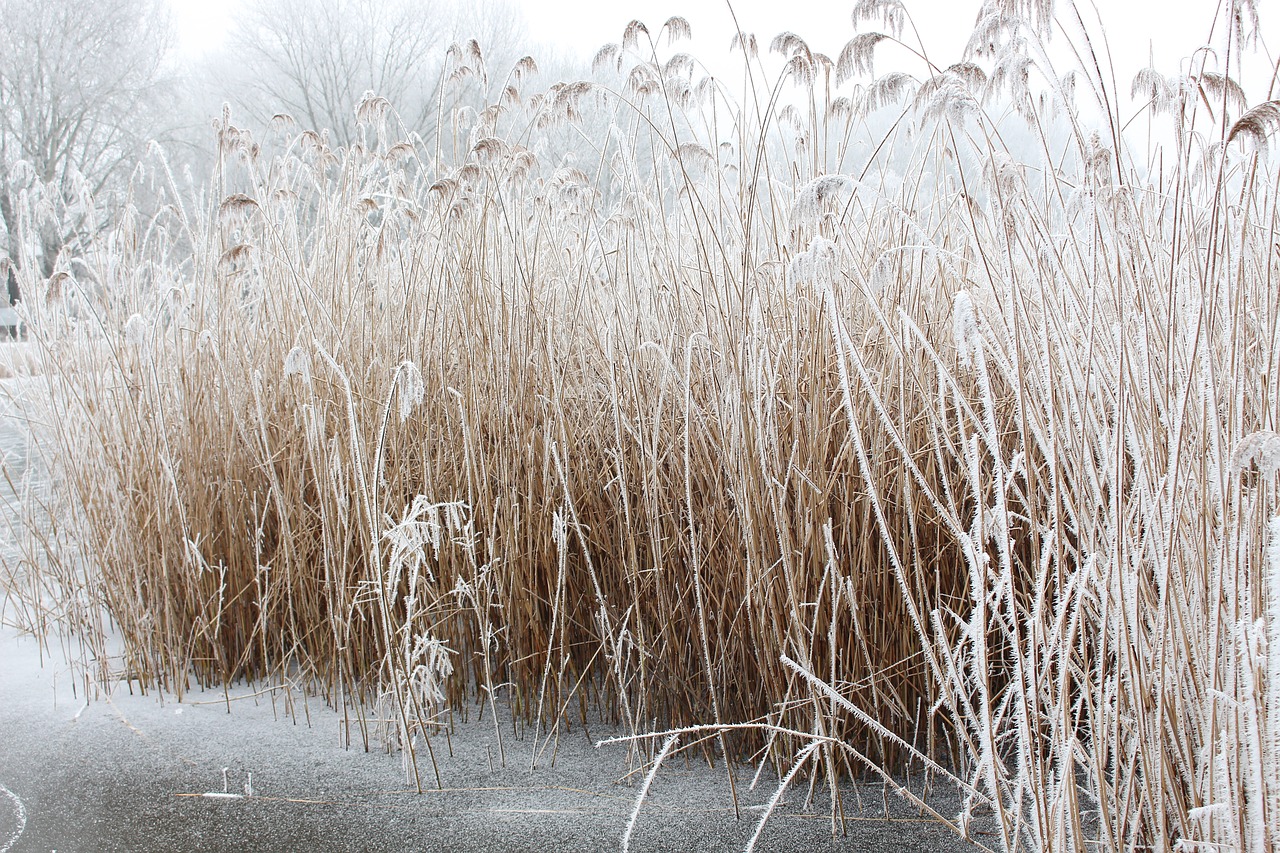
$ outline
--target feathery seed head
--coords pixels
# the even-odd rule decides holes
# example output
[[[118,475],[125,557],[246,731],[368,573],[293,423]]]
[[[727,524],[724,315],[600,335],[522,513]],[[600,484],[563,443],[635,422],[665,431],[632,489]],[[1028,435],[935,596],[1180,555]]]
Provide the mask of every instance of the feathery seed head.
[[[622,46],[616,43],[609,43],[602,46],[595,55],[591,65],[593,73],[597,73],[606,68],[612,66],[615,72],[621,72],[622,62]]]
[[[234,229],[242,226],[250,214],[260,209],[256,201],[244,193],[235,193],[225,198],[218,207],[218,217],[223,226],[230,229]]]
[[[300,376],[304,384],[311,385],[311,354],[309,349],[300,345],[295,345],[284,358],[283,369],[283,374],[285,378]]]
[[[913,91],[918,85],[915,77],[903,72],[890,72],[876,78],[866,91],[865,108],[868,112],[873,112],[882,108],[900,103],[904,97]]]
[[[635,49],[639,47],[640,38],[642,35],[647,39],[649,36],[649,32],[646,26],[640,20],[631,20],[624,29],[622,44],[623,49]]]
[[[881,25],[887,29],[896,37],[901,37],[908,17],[907,10],[902,0],[858,0],[851,14],[852,23],[855,29],[863,22],[879,18]]]
[[[386,98],[378,95],[370,90],[365,90],[355,108],[356,123],[363,125],[369,125],[384,121],[391,109],[391,102]]]
[[[740,49],[743,51],[745,59],[750,60],[756,59],[758,55],[758,45],[755,35],[738,31],[731,37],[730,50]]]
[[[865,32],[848,40],[836,60],[836,83],[843,83],[855,77],[867,76],[872,78],[876,72],[876,45],[889,38],[881,32]]]
[[[687,40],[692,38],[692,31],[689,23],[685,18],[678,16],[673,16],[667,20],[663,27],[662,31],[667,34],[669,44],[676,42],[678,40]]]
[[[1280,470],[1280,435],[1271,430],[1260,430],[1245,436],[1238,444],[1232,456],[1232,470],[1238,473],[1253,467],[1265,478],[1274,477]]]
[[[792,58],[802,55],[807,61],[812,62],[812,53],[804,40],[793,32],[785,31],[780,33],[772,40],[769,50],[786,58]]]
[[[395,374],[395,384],[399,407],[398,409],[400,422],[404,423],[415,408],[421,404],[425,395],[425,387],[420,370],[414,362],[406,360],[399,365]]]
[[[807,183],[797,195],[792,214],[794,221],[812,221],[826,210],[829,203],[840,199],[844,192],[854,192],[857,183],[850,177],[842,174],[826,174],[818,177]]]
[[[1226,140],[1230,142],[1246,137],[1252,139],[1259,149],[1267,150],[1272,137],[1280,127],[1280,100],[1273,100],[1264,102],[1245,112],[1231,127]]]
[[[146,346],[148,334],[147,324],[140,314],[134,313],[129,317],[124,326],[125,338],[129,345],[136,350],[143,350]]]
[[[967,368],[973,368],[973,357],[982,345],[981,337],[979,332],[975,308],[971,293],[967,290],[961,290],[954,296],[953,311],[953,335],[960,363]]]

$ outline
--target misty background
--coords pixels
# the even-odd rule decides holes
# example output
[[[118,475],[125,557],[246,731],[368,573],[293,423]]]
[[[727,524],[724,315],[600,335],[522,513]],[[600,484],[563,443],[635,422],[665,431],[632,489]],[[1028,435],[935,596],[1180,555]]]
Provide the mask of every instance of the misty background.
[[[740,59],[729,51],[735,24],[760,40],[753,60],[769,79],[781,71],[791,47],[765,49],[790,20],[833,70],[858,33],[907,27],[907,33],[876,48],[875,60],[852,64],[873,83],[896,82],[903,98],[926,82],[931,72],[972,56],[976,3],[909,3],[913,17],[891,11],[902,4],[860,2],[853,10],[865,20],[857,29],[843,4],[649,3],[630,9],[530,0],[243,0],[211,9],[185,0],[0,0],[0,248],[19,272],[47,279],[55,273],[64,249],[99,234],[122,205],[147,209],[161,202],[136,175],[149,156],[198,202],[206,195],[218,156],[216,129],[232,123],[256,137],[312,131],[335,149],[358,141],[357,106],[367,91],[384,98],[394,113],[393,131],[443,164],[460,128],[471,126],[488,105],[512,102],[565,81],[592,78],[609,85],[609,64],[619,53],[597,54],[635,16],[658,30],[666,14],[688,14],[693,25],[688,76],[724,78],[748,100]],[[1101,34],[1116,93],[1132,96],[1131,103],[1115,108],[1127,131],[1160,132],[1149,116],[1132,129],[1132,117],[1160,98],[1175,100],[1187,61],[1221,30],[1216,3],[1154,4],[1116,4],[1082,26]],[[578,115],[578,131],[538,136],[539,154],[556,164],[575,159],[575,147],[587,158],[609,129],[610,116]],[[1272,97],[1276,76],[1261,21],[1240,22],[1255,35],[1257,67],[1236,79],[1272,81],[1267,91],[1229,93],[1238,115],[1247,104]],[[1047,58],[1068,66],[1079,59],[1079,45],[1058,39]],[[987,97],[1010,99],[1009,115],[1034,84],[1014,81],[1024,95],[987,84]],[[1078,108],[1086,118],[1100,109],[1085,93]],[[619,60],[612,82],[620,89],[635,82],[622,79]],[[1017,75],[996,73],[991,82],[1006,85]],[[1144,90],[1129,85],[1137,74],[1147,74]],[[866,126],[871,137],[878,122],[871,114]],[[889,70],[907,75],[889,82]]]

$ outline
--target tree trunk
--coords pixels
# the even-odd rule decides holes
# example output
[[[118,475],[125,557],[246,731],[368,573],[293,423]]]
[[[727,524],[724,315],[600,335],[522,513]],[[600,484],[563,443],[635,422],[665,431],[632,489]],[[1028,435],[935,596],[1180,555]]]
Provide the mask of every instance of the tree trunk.
[[[6,278],[8,301],[10,305],[16,303],[21,296],[15,270],[19,256],[20,244],[18,239],[16,218],[7,184],[7,175],[0,171],[0,181],[4,182],[0,187],[0,217],[5,229],[5,245],[1,248],[7,253],[9,260]]]
[[[53,275],[59,254],[66,241],[56,226],[51,223],[47,223],[41,229],[41,244],[40,265],[42,278],[48,279]]]

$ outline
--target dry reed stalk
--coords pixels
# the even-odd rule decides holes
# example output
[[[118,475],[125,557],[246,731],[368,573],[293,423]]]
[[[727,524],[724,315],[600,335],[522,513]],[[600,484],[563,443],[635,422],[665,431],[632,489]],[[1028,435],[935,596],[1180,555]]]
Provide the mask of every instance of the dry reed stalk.
[[[109,617],[124,652],[99,672],[174,691],[246,678],[302,680],[340,706],[367,748],[385,715],[414,775],[414,749],[444,707],[510,716],[534,723],[535,763],[569,720],[597,712],[626,726],[633,750],[657,727],[706,735],[680,748],[736,757],[754,749],[788,783],[804,768],[835,791],[843,776],[916,766],[963,793],[957,832],[989,809],[1003,850],[1220,845],[1263,851],[1280,836],[1280,723],[1273,649],[1276,493],[1280,302],[1274,259],[1280,198],[1272,160],[1237,143],[1195,151],[1186,140],[1215,122],[1183,104],[1171,170],[1145,170],[1113,127],[1093,135],[1030,104],[1031,143],[1010,151],[1014,129],[965,94],[977,72],[934,69],[914,104],[888,97],[911,80],[886,76],[839,105],[815,83],[822,62],[795,36],[778,40],[786,75],[770,86],[749,63],[743,87],[771,94],[740,107],[633,31],[592,85],[562,85],[488,117],[451,163],[400,142],[394,159],[367,147],[333,152],[305,134],[282,141],[278,155],[246,144],[224,116],[221,206],[183,217],[182,241],[104,239],[83,258],[86,279],[30,310],[46,398],[61,417],[43,418],[56,502],[93,567],[78,567],[50,541],[27,539],[27,568],[6,570],[6,595],[32,603],[24,619],[61,620],[102,660]],[[556,163],[555,147],[598,114],[613,124],[597,163]],[[1039,11],[1015,30],[1006,18],[982,24],[1035,54]],[[120,235],[147,230],[124,217]]]

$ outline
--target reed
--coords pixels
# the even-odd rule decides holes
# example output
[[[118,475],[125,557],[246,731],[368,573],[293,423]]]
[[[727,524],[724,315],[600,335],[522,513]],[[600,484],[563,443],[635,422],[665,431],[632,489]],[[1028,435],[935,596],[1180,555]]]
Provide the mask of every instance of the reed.
[[[903,33],[895,4],[858,4],[864,18],[886,13],[880,40],[859,36],[835,63],[790,34],[774,41],[785,71],[772,81],[744,35],[744,91],[736,96],[665,45],[688,28],[676,18],[655,35],[638,22],[598,58],[597,78],[529,93],[522,77],[488,110],[455,116],[454,150],[397,139],[394,111],[374,99],[361,104],[362,143],[336,151],[310,131],[258,140],[222,117],[215,204],[184,204],[159,159],[148,168],[174,204],[150,221],[122,212],[118,226],[30,310],[52,412],[44,435],[55,492],[91,570],[51,552],[35,556],[46,592],[98,654],[102,673],[177,692],[244,679],[301,679],[345,711],[354,741],[401,748],[420,785],[419,760],[445,710],[486,705],[501,743],[500,706],[541,740],[596,707],[643,745],[718,753],[751,754],[789,784],[802,766],[828,783],[919,765],[966,793],[957,831],[990,814],[1001,850],[1267,848],[1280,838],[1280,713],[1274,647],[1280,578],[1277,544],[1278,190],[1274,158],[1260,145],[1275,128],[1274,101],[1231,119],[1184,98],[1160,168],[1128,147],[1102,85],[1099,131],[1025,95],[1004,56],[990,77],[972,62],[915,79],[889,73],[835,96],[824,75],[867,73],[875,43]],[[1045,12],[1035,8],[1013,32],[1030,52]],[[593,159],[561,152],[585,127]],[[1032,130],[1014,131],[1009,103]]]

